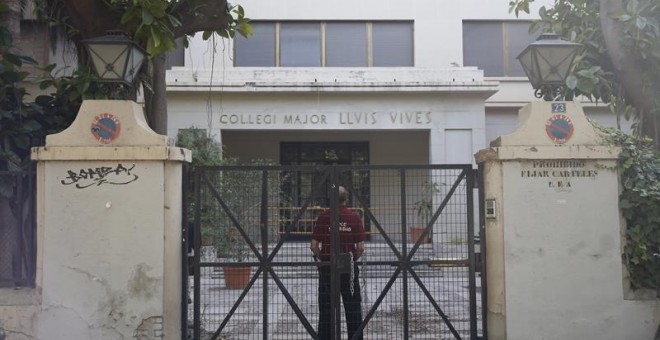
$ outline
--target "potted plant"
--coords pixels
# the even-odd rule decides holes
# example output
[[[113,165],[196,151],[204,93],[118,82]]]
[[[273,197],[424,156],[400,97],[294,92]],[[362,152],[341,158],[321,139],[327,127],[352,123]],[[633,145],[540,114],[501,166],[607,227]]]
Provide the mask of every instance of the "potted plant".
[[[425,181],[422,190],[422,198],[414,203],[415,211],[418,217],[418,222],[422,225],[410,227],[410,233],[412,242],[416,242],[422,235],[432,217],[434,212],[433,201],[434,195],[440,192],[439,185],[437,182],[429,181]],[[430,243],[431,239],[430,232],[420,243]]]
[[[219,257],[223,257],[234,263],[242,263],[246,261],[251,251],[243,237],[234,227],[221,228],[223,236],[216,238],[214,245],[217,253]],[[242,266],[222,266],[223,270],[225,285],[226,289],[243,289],[249,281],[251,273],[251,267],[247,265]]]
[[[217,180],[214,185],[226,206],[240,226],[249,240],[258,245],[261,234],[260,221],[262,202],[261,198],[262,192],[262,172],[257,170],[228,170],[215,174]],[[224,208],[218,206],[218,227],[214,245],[217,254],[224,262],[237,263],[249,262],[252,252],[245,238],[239,231],[235,223]],[[233,264],[223,267],[226,289],[243,289],[249,281],[251,270],[250,266],[237,266]],[[270,178],[269,189],[279,192],[279,178]],[[271,165],[270,160],[251,160],[248,165]],[[237,159],[228,159],[227,164],[232,165],[237,164]],[[269,192],[269,198],[278,196]]]
[[[210,170],[205,175],[213,189],[219,194],[231,213],[252,242],[258,241],[260,234],[259,219],[261,207],[261,171],[249,170],[226,170],[222,171]],[[252,251],[225,209],[212,196],[207,188],[199,188],[203,191],[202,196],[208,200],[200,206],[200,226],[202,239],[212,239],[212,244],[216,256],[226,263],[243,263],[249,260]],[[223,166],[238,165],[238,159],[224,156],[222,146],[206,133],[206,130],[196,129],[187,129],[180,131],[177,137],[177,145],[192,150],[192,166]],[[250,279],[251,268],[247,266],[237,266],[233,264],[223,266],[225,284],[228,289],[242,289]],[[248,165],[273,165],[269,160],[251,160]],[[279,177],[271,178],[270,189],[279,191]],[[191,203],[189,207],[189,216],[194,217],[194,207]],[[268,197],[278,197],[270,193]],[[192,196],[188,202],[193,202]]]
[[[215,230],[212,226],[208,225],[204,225],[201,229],[201,245],[204,246],[211,246],[214,244],[215,240]]]

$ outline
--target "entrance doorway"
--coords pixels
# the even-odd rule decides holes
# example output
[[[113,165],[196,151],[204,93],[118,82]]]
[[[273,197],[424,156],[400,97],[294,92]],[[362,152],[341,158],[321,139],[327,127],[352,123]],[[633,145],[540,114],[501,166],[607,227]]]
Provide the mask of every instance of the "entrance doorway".
[[[331,186],[328,179],[319,169],[324,166],[332,165],[369,166],[369,142],[280,142],[280,164],[284,166],[310,166],[311,171],[305,171],[285,172],[282,181],[283,196],[290,200],[287,207],[280,212],[282,217],[280,228],[280,234],[282,235],[288,232],[288,240],[309,240],[313,227],[313,223],[320,212],[329,207]],[[343,182],[352,186],[361,197],[365,197],[367,205],[369,203],[370,189],[369,171],[365,169],[352,172],[347,178],[342,178]],[[307,198],[311,200],[304,216],[293,222]],[[358,207],[356,202],[352,201],[348,203],[364,218],[363,210]],[[368,232],[370,227],[369,219],[365,218],[365,227]],[[320,187],[325,189],[315,192],[312,188]]]

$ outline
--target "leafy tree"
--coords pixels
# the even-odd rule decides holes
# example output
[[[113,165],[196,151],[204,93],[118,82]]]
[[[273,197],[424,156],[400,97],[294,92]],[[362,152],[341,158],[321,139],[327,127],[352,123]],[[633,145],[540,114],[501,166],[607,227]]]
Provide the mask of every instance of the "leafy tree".
[[[572,76],[567,79],[567,85],[573,95],[583,95],[609,104],[612,111],[632,116],[636,121],[635,127],[638,134],[653,138],[656,148],[660,147],[660,0],[555,0],[552,7],[541,7],[539,11],[541,21],[534,24],[559,34],[568,40],[582,44],[584,48],[577,58]],[[535,0],[512,0],[509,7],[517,16],[521,11],[529,13],[530,4]]]
[[[23,173],[33,169],[29,158],[31,146],[43,145],[46,135],[58,132],[70,125],[76,114],[82,98],[80,89],[85,85],[77,82],[85,77],[52,79],[48,80],[50,85],[54,85],[56,91],[52,94],[39,96],[33,103],[25,101],[26,89],[20,86],[29,74],[21,69],[25,65],[36,65],[36,61],[29,57],[18,54],[8,27],[0,25],[0,210],[0,263],[0,272],[9,272],[4,266],[10,266],[15,278],[24,278],[33,273],[34,262],[26,259],[27,253],[19,254],[18,250],[19,243],[23,243],[23,250],[34,249],[34,225],[26,209],[21,209],[29,206],[30,194],[27,190],[19,191],[18,187],[28,188],[29,174]],[[18,241],[17,232],[23,227],[22,239]],[[7,9],[0,5],[0,15],[5,14]],[[84,92],[93,92],[89,85]]]
[[[631,136],[610,128],[599,127],[607,141],[621,148],[620,160],[621,184],[620,206],[622,214],[626,221],[626,235],[623,254],[632,287],[636,289],[647,288],[654,290],[660,295],[660,262],[657,257],[660,256],[660,204],[660,155],[649,138],[639,138]]]
[[[107,30],[122,29],[149,53],[150,65],[142,69],[145,94],[147,118],[151,127],[157,132],[163,134],[167,133],[167,112],[165,71],[165,53],[175,48],[175,40],[183,37],[186,47],[188,37],[198,32],[203,32],[204,39],[208,39],[214,32],[225,38],[233,38],[236,33],[246,36],[251,34],[251,28],[241,6],[230,6],[226,0],[36,0],[38,12],[54,26],[64,28],[68,37],[76,45],[81,66],[88,65],[86,51],[80,44],[82,40],[104,35]]]
[[[107,98],[109,91],[117,91],[114,87],[98,83],[84,62],[87,58],[85,49],[79,47],[83,39],[102,35],[109,29],[123,29],[149,52],[151,60],[151,66],[143,68],[147,101],[147,111],[153,129],[161,133],[166,133],[165,60],[164,53],[173,48],[175,39],[202,31],[207,40],[214,31],[224,37],[233,37],[238,32],[244,35],[250,34],[250,27],[241,7],[230,7],[225,0],[35,0],[39,12],[54,26],[63,28],[70,39],[77,47],[81,67],[70,77],[47,77],[38,81],[42,89],[54,89],[51,94],[38,96],[32,103],[26,100],[27,91],[20,85],[31,75],[22,68],[26,65],[38,66],[35,60],[22,54],[19,42],[22,0],[8,0],[0,3],[0,257],[3,261],[0,265],[9,265],[14,274],[25,277],[27,268],[35,264],[28,258],[17,258],[16,248],[21,241],[27,249],[35,249],[29,244],[34,242],[33,225],[27,215],[17,215],[28,204],[29,196],[24,191],[22,196],[16,189],[29,179],[25,176],[14,176],[19,172],[33,169],[29,157],[31,147],[43,145],[46,135],[56,133],[69,126],[75,117],[83,99],[96,98]],[[20,227],[24,229],[24,240],[18,240],[13,236]],[[39,69],[48,76],[56,65],[52,65]]]

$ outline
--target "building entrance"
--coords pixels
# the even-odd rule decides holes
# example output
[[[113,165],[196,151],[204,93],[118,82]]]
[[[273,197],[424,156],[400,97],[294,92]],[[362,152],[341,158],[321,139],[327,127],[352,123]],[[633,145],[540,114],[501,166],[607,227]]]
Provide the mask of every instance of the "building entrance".
[[[319,170],[322,166],[333,165],[365,166],[369,164],[369,142],[280,142],[280,164],[287,166],[292,165],[310,167],[311,171],[303,171],[285,172],[282,182],[282,192],[288,199],[288,207],[281,210],[282,222],[280,226],[280,234],[289,233],[289,240],[309,240],[314,222],[321,211],[330,205],[330,187],[327,177]],[[369,201],[369,170],[357,170],[341,180],[355,188],[357,194]],[[311,200],[304,215],[294,223],[294,217],[298,214],[306,198]],[[358,208],[355,202],[348,202],[363,217],[363,210]],[[368,217],[365,221],[365,227],[369,232],[370,226]],[[316,192],[312,189],[319,186],[325,189]]]
[[[359,294],[360,316],[352,328],[355,340],[362,334],[368,339],[482,339],[485,327],[482,317],[484,279],[478,280],[478,272],[483,272],[481,254],[475,247],[474,195],[476,191],[476,171],[469,165],[376,166],[343,165],[198,167],[191,171],[194,184],[186,197],[193,200],[184,204],[195,235],[190,259],[183,271],[191,303],[184,303],[191,339],[346,339],[349,333],[343,308],[347,294]],[[352,209],[359,212],[360,218],[371,221],[371,239],[366,241],[364,254],[351,264],[339,247],[334,247],[327,258],[314,259],[307,242],[287,242],[295,229],[280,227],[288,223],[295,225],[308,214],[314,200],[329,193],[327,209],[331,212],[339,210],[338,186],[348,189]],[[297,178],[315,178],[293,215],[282,216],[282,210],[295,201],[290,199],[285,184]],[[341,221],[336,213],[330,216],[328,231],[334,241],[341,240]],[[361,195],[357,180],[362,172],[368,172],[369,195]],[[200,236],[209,232],[217,237],[213,244],[204,247]],[[417,214],[418,202],[425,202],[429,214]],[[409,231],[414,225],[423,229],[420,237],[413,237]],[[247,279],[239,284],[236,280],[239,267]],[[344,287],[343,277],[351,277],[352,286]],[[325,311],[319,307],[322,301],[328,301]],[[321,282],[326,282],[330,289],[321,290]],[[331,325],[320,326],[328,318]],[[432,233],[431,242],[423,240]],[[321,291],[328,293],[321,299]]]

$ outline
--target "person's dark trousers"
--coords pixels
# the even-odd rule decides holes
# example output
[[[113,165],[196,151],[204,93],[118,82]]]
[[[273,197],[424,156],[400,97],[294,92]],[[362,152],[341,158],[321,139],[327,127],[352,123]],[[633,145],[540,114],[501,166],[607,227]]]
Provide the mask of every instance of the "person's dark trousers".
[[[340,290],[344,307],[345,316],[347,321],[348,340],[352,339],[357,329],[362,322],[361,299],[361,294],[359,282],[359,270],[357,264],[354,264],[354,278],[353,282],[354,292],[355,293],[351,294],[349,282],[350,282],[350,274],[342,274],[340,278]],[[319,319],[318,334],[321,340],[330,340],[332,327],[331,322],[331,273],[329,267],[319,267],[319,292],[318,296],[319,310]],[[358,340],[363,340],[362,331],[355,339]]]

